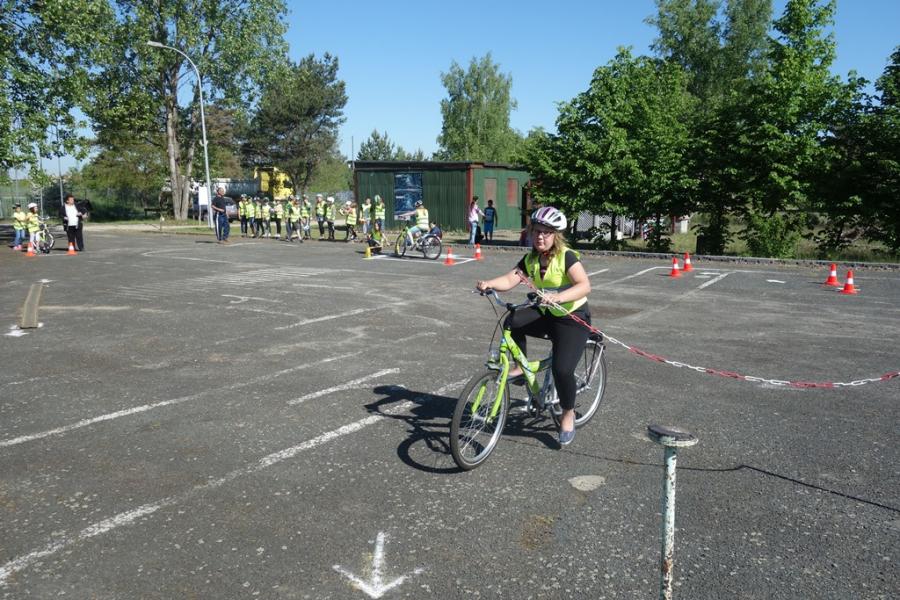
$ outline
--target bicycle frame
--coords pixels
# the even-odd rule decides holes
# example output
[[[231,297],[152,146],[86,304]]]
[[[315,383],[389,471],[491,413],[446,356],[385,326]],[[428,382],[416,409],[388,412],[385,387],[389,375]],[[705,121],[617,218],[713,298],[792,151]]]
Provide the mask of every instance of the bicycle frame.
[[[547,370],[553,357],[548,357],[538,361],[530,361],[512,337],[511,330],[504,327],[503,335],[498,348],[500,371],[500,383],[488,420],[493,420],[497,415],[502,404],[502,395],[506,388],[508,376],[511,366],[510,357],[521,366],[530,398],[535,399],[543,398],[550,383],[549,373],[544,380],[543,385],[539,385],[538,378],[538,373]],[[483,399],[483,388],[473,404],[473,410],[477,410]],[[489,361],[487,366],[492,367],[493,361]]]

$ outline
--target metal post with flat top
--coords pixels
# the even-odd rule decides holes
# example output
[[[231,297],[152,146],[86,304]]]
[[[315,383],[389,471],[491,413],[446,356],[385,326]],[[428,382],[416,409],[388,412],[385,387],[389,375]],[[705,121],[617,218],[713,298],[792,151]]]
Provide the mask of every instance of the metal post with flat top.
[[[675,509],[677,448],[693,446],[699,441],[688,432],[678,428],[655,425],[649,425],[648,430],[648,437],[653,441],[665,447],[665,468],[663,504],[662,543],[660,566],[660,591],[658,596],[660,600],[672,600],[672,589],[674,562]]]

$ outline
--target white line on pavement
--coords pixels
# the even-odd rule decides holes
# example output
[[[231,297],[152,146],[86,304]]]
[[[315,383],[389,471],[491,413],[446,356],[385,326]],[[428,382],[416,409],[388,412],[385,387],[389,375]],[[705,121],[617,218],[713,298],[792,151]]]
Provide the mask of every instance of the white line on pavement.
[[[588,277],[592,277],[591,276],[607,272],[610,270],[607,268],[592,272],[587,274]]]
[[[390,307],[386,306],[376,306],[376,307],[356,309],[342,313],[324,316],[316,318],[303,320],[286,326],[276,327],[273,329],[278,330],[284,330],[306,325],[360,314]],[[405,303],[396,303],[392,306],[398,306]]]
[[[714,278],[701,284],[697,289],[703,289],[725,278],[729,273],[725,272]]]
[[[187,396],[134,407],[82,420],[75,423],[50,430],[0,441],[0,448],[7,447],[66,433],[98,423],[145,412],[159,408],[175,405],[194,400],[212,394],[219,394],[223,392],[232,391],[267,381],[272,378],[291,373],[308,367],[354,356],[361,352],[356,352],[327,358],[315,362],[288,368],[277,372],[221,388],[212,389]]]
[[[196,486],[181,494],[168,497],[153,503],[149,503],[98,522],[71,536],[61,535],[53,542],[42,548],[11,560],[0,567],[0,587],[6,587],[10,576],[30,566],[41,559],[54,554],[64,549],[122,526],[130,525],[140,518],[149,516],[161,509],[183,502],[202,492],[217,488],[239,477],[255,473],[285,460],[295,457],[301,452],[314,448],[360,430],[390,415],[402,412],[411,407],[412,403],[407,401],[397,405],[381,414],[372,415],[320,435],[312,439],[292,447],[267,455],[249,466],[231,471],[224,476]]]
[[[347,382],[343,384],[315,392],[310,393],[288,402],[289,405],[294,405],[339,391],[350,389],[364,382],[389,374],[393,374],[399,372],[399,368],[391,368],[389,369],[384,369],[361,378]]]
[[[670,267],[659,266],[655,266],[643,270],[631,275],[615,280],[608,282],[604,282],[599,285],[603,286],[607,286],[612,285],[634,278],[638,277],[646,273],[650,272],[654,270],[662,269],[666,269]]]

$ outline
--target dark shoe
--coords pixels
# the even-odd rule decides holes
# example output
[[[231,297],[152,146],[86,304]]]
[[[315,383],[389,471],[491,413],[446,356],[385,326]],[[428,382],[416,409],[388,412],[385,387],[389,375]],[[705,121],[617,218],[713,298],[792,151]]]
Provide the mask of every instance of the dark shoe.
[[[576,434],[574,429],[570,431],[559,431],[559,442],[560,446],[566,446],[572,443]]]

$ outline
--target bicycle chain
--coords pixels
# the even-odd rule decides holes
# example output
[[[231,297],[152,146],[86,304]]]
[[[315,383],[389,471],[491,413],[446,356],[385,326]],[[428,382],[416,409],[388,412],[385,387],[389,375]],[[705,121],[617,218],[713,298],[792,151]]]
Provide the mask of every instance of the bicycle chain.
[[[520,269],[516,272],[521,281],[534,292],[549,306],[563,311],[573,320],[582,325],[593,333],[601,335],[612,344],[620,346],[635,355],[678,368],[684,368],[698,372],[736,380],[802,389],[832,389],[842,387],[855,387],[871,383],[883,382],[900,377],[900,370],[886,373],[879,377],[874,377],[845,382],[833,382],[791,381],[765,378],[728,371],[693,365],[659,356],[629,345],[609,335],[568,311],[558,303],[547,300],[545,293],[534,285]]]

